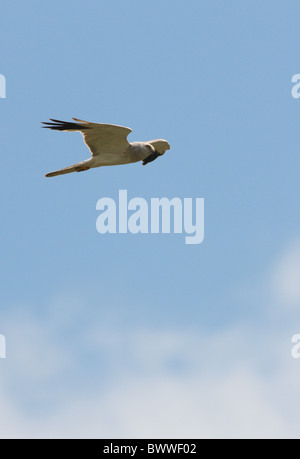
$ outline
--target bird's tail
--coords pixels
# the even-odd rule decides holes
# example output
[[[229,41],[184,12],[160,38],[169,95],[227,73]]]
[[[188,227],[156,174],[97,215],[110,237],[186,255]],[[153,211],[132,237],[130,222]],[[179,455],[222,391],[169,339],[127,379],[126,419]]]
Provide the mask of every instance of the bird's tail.
[[[45,177],[52,177],[56,176],[70,173],[75,172],[79,172],[87,170],[91,168],[86,164],[86,161],[81,161],[83,162],[80,162],[62,169],[52,172],[46,174]]]

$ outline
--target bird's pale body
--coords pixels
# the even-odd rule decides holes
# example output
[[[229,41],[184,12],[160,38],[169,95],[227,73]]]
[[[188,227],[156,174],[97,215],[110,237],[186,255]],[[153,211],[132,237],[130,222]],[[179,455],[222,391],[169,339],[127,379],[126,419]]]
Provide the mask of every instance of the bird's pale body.
[[[104,153],[98,156],[93,157],[88,160],[90,167],[95,167],[115,165],[129,164],[143,160],[149,155],[149,148],[145,147],[145,142],[132,142],[123,152],[122,150],[117,158],[115,154],[108,153]]]

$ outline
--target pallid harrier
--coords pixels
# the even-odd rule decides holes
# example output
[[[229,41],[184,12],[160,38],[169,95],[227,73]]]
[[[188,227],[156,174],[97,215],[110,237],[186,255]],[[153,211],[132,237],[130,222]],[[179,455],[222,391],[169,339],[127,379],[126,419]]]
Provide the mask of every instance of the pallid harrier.
[[[61,131],[78,131],[82,133],[85,142],[91,152],[92,157],[86,160],[56,171],[46,174],[46,177],[50,177],[75,172],[85,171],[89,169],[102,166],[119,165],[143,161],[143,166],[163,155],[166,150],[170,149],[170,145],[166,140],[158,139],[145,142],[135,142],[129,143],[127,139],[128,134],[133,131],[129,128],[115,125],[94,123],[72,118],[75,122],[68,122],[50,119],[51,123],[49,122],[42,123],[44,128]]]

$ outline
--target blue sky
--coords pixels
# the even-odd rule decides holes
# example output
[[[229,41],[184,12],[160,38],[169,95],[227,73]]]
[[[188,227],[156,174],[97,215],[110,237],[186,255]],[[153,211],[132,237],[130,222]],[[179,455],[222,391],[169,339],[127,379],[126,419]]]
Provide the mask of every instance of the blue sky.
[[[42,3],[3,0],[0,9],[0,73],[6,77],[7,99],[0,99],[2,168],[1,283],[0,331],[7,339],[7,358],[0,360],[0,401],[9,421],[0,425],[1,437],[70,436],[186,437],[293,436],[295,416],[292,400],[299,397],[296,387],[290,387],[290,380],[299,381],[299,362],[291,359],[291,336],[299,331],[299,239],[300,100],[291,98],[292,74],[300,73],[298,53],[300,5],[295,1],[193,1],[78,1]],[[99,235],[96,230],[96,202],[103,197],[117,198],[119,189],[128,189],[128,197],[205,198],[205,241],[199,245],[184,245],[184,235]],[[172,149],[153,163],[96,169],[46,180],[44,174],[89,157],[89,153],[78,133],[62,133],[40,129],[40,122],[52,117],[69,121],[71,117],[131,127],[129,141],[166,138]],[[146,388],[160,404],[152,414],[139,408],[150,403]],[[165,414],[179,400],[177,423]],[[218,381],[219,386],[208,392],[206,403],[202,397],[210,381]],[[290,394],[290,403],[279,400],[283,390]],[[227,423],[231,403],[236,403],[231,423]],[[74,423],[74,417],[92,420],[85,425]],[[195,408],[182,392],[194,395]],[[134,417],[124,402],[124,396],[133,407]],[[100,403],[102,418],[93,409]],[[223,402],[224,419],[217,415]],[[218,351],[214,353],[212,343],[219,343]]]

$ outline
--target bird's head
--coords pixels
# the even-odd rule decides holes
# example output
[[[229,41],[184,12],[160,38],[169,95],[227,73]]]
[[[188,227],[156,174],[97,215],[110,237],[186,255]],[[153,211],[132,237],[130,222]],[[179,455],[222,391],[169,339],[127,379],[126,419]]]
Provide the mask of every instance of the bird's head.
[[[163,155],[166,151],[170,149],[170,145],[169,144],[166,140],[160,139],[155,139],[157,140],[152,140],[147,142],[147,144],[149,144],[153,147],[155,151],[159,153],[159,155]]]

